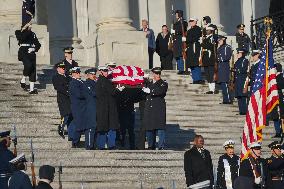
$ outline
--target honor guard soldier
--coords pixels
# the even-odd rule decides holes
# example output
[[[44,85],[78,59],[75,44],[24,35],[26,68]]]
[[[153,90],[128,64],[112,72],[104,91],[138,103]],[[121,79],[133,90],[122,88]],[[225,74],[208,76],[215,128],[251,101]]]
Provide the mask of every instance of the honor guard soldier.
[[[267,170],[268,172],[266,161],[260,157],[261,155],[261,144],[257,142],[255,142],[250,145],[250,152],[247,158],[245,159],[240,163],[239,176],[243,177],[247,177],[251,181],[251,185],[249,186],[248,184],[247,188],[258,189],[262,188],[266,188]]]
[[[196,135],[194,138],[194,146],[189,150],[185,152],[184,157],[184,168],[186,180],[187,187],[194,184],[204,181],[209,180],[211,188],[212,188],[214,183],[213,170],[213,166],[211,156],[209,151],[205,149],[204,148],[204,138],[200,135]]]
[[[67,126],[67,128],[68,128],[72,120],[72,116],[71,111],[70,102],[69,85],[70,77],[66,77],[65,72],[66,65],[62,62],[58,62],[60,63],[55,64],[54,68],[56,69],[57,73],[53,76],[52,81],[54,88],[57,92],[57,101],[60,114],[61,118],[61,123],[58,127],[58,134],[63,138],[65,138],[64,133],[64,127]]]
[[[205,93],[207,94],[214,94],[215,92],[215,86],[214,77],[215,67],[214,69],[215,63],[215,58],[216,42],[214,38],[213,32],[215,30],[213,26],[210,25],[206,27],[206,34],[207,34],[202,43],[201,46],[203,48],[202,61],[202,65],[204,68],[204,70],[209,87],[209,91]]]
[[[172,62],[173,58],[173,53],[171,48],[169,45],[171,39],[171,35],[168,29],[167,25],[163,25],[162,28],[162,32],[159,33],[156,39],[156,51],[159,56],[160,56],[161,68],[164,70],[172,70],[173,68]]]
[[[95,149],[95,143],[94,138],[95,140],[96,121],[96,78],[97,80],[96,75],[97,70],[96,68],[92,68],[87,70],[86,69],[85,73],[87,77],[85,82],[84,83],[86,86],[87,91],[86,98],[86,119],[88,120],[87,123],[89,125],[88,132],[89,133],[87,137],[85,137],[85,139],[87,142],[86,149],[91,150]]]
[[[186,39],[183,35],[186,33],[188,24],[187,23],[183,18],[183,11],[181,10],[176,10],[175,13],[177,21],[174,23],[173,28],[172,30],[171,28],[171,33],[173,36],[173,54],[176,60],[177,64],[178,74],[182,74],[186,71],[185,68],[185,63],[183,60],[183,42],[187,41],[186,40]]]
[[[248,69],[249,63],[248,59],[246,59],[246,50],[244,49],[237,49],[237,58],[238,58],[234,65],[235,79],[234,77],[235,95],[235,99],[236,97],[238,101],[239,113],[241,115],[246,115],[247,109],[247,91],[244,90],[244,86],[245,86]]]
[[[142,87],[142,91],[147,94],[146,99],[145,105],[144,112],[143,124],[146,131],[146,137],[148,145],[148,149],[156,150],[156,135],[159,139],[157,148],[162,151],[165,147],[165,138],[166,116],[166,106],[165,97],[167,92],[168,86],[167,82],[161,79],[161,71],[162,71],[160,67],[156,67],[151,70],[153,77],[153,81],[146,87]]]
[[[24,68],[23,72],[23,76],[20,82],[21,87],[25,90],[27,90],[26,85],[26,79],[29,78],[29,94],[38,94],[37,89],[34,88],[34,87],[36,80],[36,51],[37,53],[41,46],[35,33],[31,30],[31,24],[26,27],[22,26],[22,30],[16,30],[15,33],[16,37],[18,41],[18,44],[20,47],[18,51],[18,60],[23,62]]]
[[[10,147],[11,141],[10,135],[10,131],[0,132],[0,188],[3,189],[8,189],[8,181],[10,177],[12,174],[12,168],[9,162],[9,161],[13,159],[14,157],[13,153],[8,149]]]
[[[105,149],[106,142],[109,149],[115,149],[116,147],[115,140],[116,142],[116,131],[119,127],[118,113],[117,110],[116,96],[118,92],[123,90],[125,87],[123,86],[115,88],[112,83],[108,78],[109,71],[106,66],[99,66],[98,70],[99,70],[100,74],[96,83],[96,95],[97,101],[96,105],[97,115],[97,145],[100,150]]]
[[[218,78],[217,82],[220,84],[222,92],[223,97],[223,101],[222,104],[232,104],[229,92],[228,84],[230,79],[230,60],[232,56],[232,49],[230,45],[226,44],[226,37],[220,35],[218,38],[218,47],[217,51],[218,67]]]
[[[271,150],[272,155],[271,157],[267,159],[269,175],[270,176],[269,178],[271,179],[269,183],[269,189],[284,189],[284,156],[281,152],[281,144],[277,141],[275,141],[268,145],[268,146]]]
[[[22,9],[22,23],[23,29],[27,28],[31,23],[32,25],[32,19],[34,18],[35,10],[35,0],[23,0]]]
[[[238,30],[236,34],[235,33],[236,38],[236,41],[238,45],[238,48],[243,49],[244,49],[248,52],[249,52],[250,44],[250,40],[249,36],[245,33],[244,34],[245,25],[243,24],[239,24],[237,27]]]
[[[77,67],[79,66],[77,62],[73,60],[73,52],[74,48],[72,47],[67,47],[63,49],[64,53],[65,60],[64,58],[63,62],[65,65],[65,72],[66,76],[70,76],[70,72],[69,72],[73,67]]]
[[[202,35],[205,37],[206,35],[206,26],[207,28],[210,24],[211,26],[211,18],[208,16],[204,16],[202,21],[203,21]]]
[[[223,145],[223,146],[225,149],[226,153],[219,158],[217,172],[217,184],[216,189],[233,189],[233,184],[235,180],[238,176],[240,162],[240,158],[234,153],[234,148],[235,142],[231,140],[227,140]]]
[[[38,184],[35,189],[54,189],[51,187],[51,183],[52,183],[54,179],[55,169],[53,166],[48,165],[44,165],[39,168],[39,179]]]
[[[8,183],[9,189],[31,189],[33,188],[30,180],[28,175],[26,174],[27,166],[26,161],[27,163],[27,161],[24,154],[22,153],[15,158],[9,161],[12,164],[14,171]]]
[[[189,24],[190,28],[187,32],[186,39],[187,49],[186,53],[187,55],[186,64],[191,70],[193,82],[193,84],[200,84],[204,83],[204,82],[201,77],[201,68],[199,64],[199,60],[200,56],[201,46],[199,41],[202,36],[202,32],[201,29],[197,24],[198,19],[196,18],[190,18],[189,20]]]

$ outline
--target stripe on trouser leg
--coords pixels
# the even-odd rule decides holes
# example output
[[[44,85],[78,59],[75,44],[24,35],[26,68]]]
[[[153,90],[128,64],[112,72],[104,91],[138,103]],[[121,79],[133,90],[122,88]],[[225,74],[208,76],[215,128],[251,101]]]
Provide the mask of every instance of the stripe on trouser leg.
[[[230,101],[229,93],[227,83],[225,83],[226,88],[227,96],[228,101]]]
[[[88,135],[89,133],[89,146],[90,148],[91,140],[90,142],[91,138],[90,140],[91,135],[90,137],[91,133],[91,129],[90,128]]]

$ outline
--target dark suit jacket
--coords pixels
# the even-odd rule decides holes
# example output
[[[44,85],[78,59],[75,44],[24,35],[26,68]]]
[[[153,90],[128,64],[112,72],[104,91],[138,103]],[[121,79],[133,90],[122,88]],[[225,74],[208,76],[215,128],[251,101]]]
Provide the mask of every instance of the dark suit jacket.
[[[204,149],[205,157],[205,159],[202,158],[201,154],[195,146],[189,150],[185,152],[184,157],[184,168],[187,186],[200,182],[207,180],[211,180],[211,184],[212,186],[214,182],[213,171],[213,166],[211,156],[209,151]]]
[[[54,189],[50,186],[51,185],[45,182],[39,181],[39,182],[35,189]]]

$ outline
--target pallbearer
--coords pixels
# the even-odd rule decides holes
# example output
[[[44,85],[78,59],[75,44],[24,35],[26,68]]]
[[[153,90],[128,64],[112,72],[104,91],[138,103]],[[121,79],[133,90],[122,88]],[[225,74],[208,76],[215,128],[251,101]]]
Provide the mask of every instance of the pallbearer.
[[[196,18],[190,18],[189,21],[190,28],[187,32],[186,39],[186,45],[187,49],[186,53],[187,55],[186,64],[191,70],[193,82],[193,84],[199,84],[203,83],[201,76],[201,68],[199,64],[199,61],[201,46],[199,41],[202,35],[202,33],[201,29],[197,24],[198,19]]]
[[[222,104],[231,104],[231,100],[229,92],[228,84],[230,79],[230,61],[232,54],[232,49],[230,45],[226,44],[226,37],[220,35],[218,38],[218,47],[217,51],[218,67],[218,77],[217,84],[218,82],[221,86],[223,98],[223,100]]]
[[[234,65],[235,77],[234,81],[236,82],[234,83],[235,89],[235,97],[236,97],[238,101],[239,113],[241,115],[246,115],[247,109],[247,91],[244,90],[245,85],[246,81],[247,74],[249,63],[248,59],[246,59],[246,50],[244,49],[237,49],[237,56],[238,60],[236,61]]]
[[[240,163],[240,159],[236,154],[235,156],[234,148],[235,142],[231,140],[227,140],[223,145],[223,146],[225,150],[225,154],[220,157],[218,162],[217,175],[217,189],[233,189],[233,184],[235,180],[238,176],[239,165]]]
[[[183,53],[185,49],[183,47],[183,42],[187,41],[186,40],[186,37],[184,36],[186,32],[188,24],[187,23],[183,18],[183,11],[181,10],[176,10],[175,14],[176,16],[176,21],[173,26],[173,29],[171,29],[171,33],[173,36],[173,54],[176,60],[177,64],[178,74],[182,74],[186,71],[185,68],[185,63],[183,59]]]

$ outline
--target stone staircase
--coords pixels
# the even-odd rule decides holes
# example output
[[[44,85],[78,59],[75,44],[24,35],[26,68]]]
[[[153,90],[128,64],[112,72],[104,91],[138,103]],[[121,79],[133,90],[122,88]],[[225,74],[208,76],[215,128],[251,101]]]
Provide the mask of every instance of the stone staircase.
[[[169,89],[166,97],[167,105],[167,125],[166,136],[167,150],[159,151],[144,150],[140,151],[119,150],[109,151],[87,151],[83,149],[71,149],[71,143],[59,137],[57,133],[57,126],[60,122],[56,99],[56,94],[51,83],[53,71],[50,65],[38,65],[38,81],[37,86],[39,90],[39,95],[29,95],[18,86],[22,71],[22,63],[9,64],[0,62],[0,130],[12,129],[12,125],[17,125],[18,141],[18,152],[24,152],[28,158],[30,151],[29,140],[33,138],[35,157],[36,172],[38,175],[38,167],[44,164],[49,164],[54,166],[63,165],[63,171],[62,180],[64,189],[91,188],[122,188],[126,189],[143,188],[152,189],[160,187],[169,188],[185,188],[185,182],[183,168],[183,155],[186,149],[190,148],[195,133],[205,136],[205,146],[211,153],[215,166],[219,157],[223,152],[222,144],[225,140],[232,139],[236,141],[236,152],[240,153],[240,138],[244,123],[245,117],[237,115],[237,105],[220,105],[221,99],[221,94],[215,95],[205,95],[208,85],[192,85],[189,76],[177,76],[174,71],[164,71],[163,76],[169,84]],[[272,141],[271,137],[274,133],[274,129],[272,125],[264,130],[264,157],[269,156],[267,144]],[[57,175],[53,187],[58,189],[58,180]],[[139,111],[137,107],[137,128],[139,125]]]

